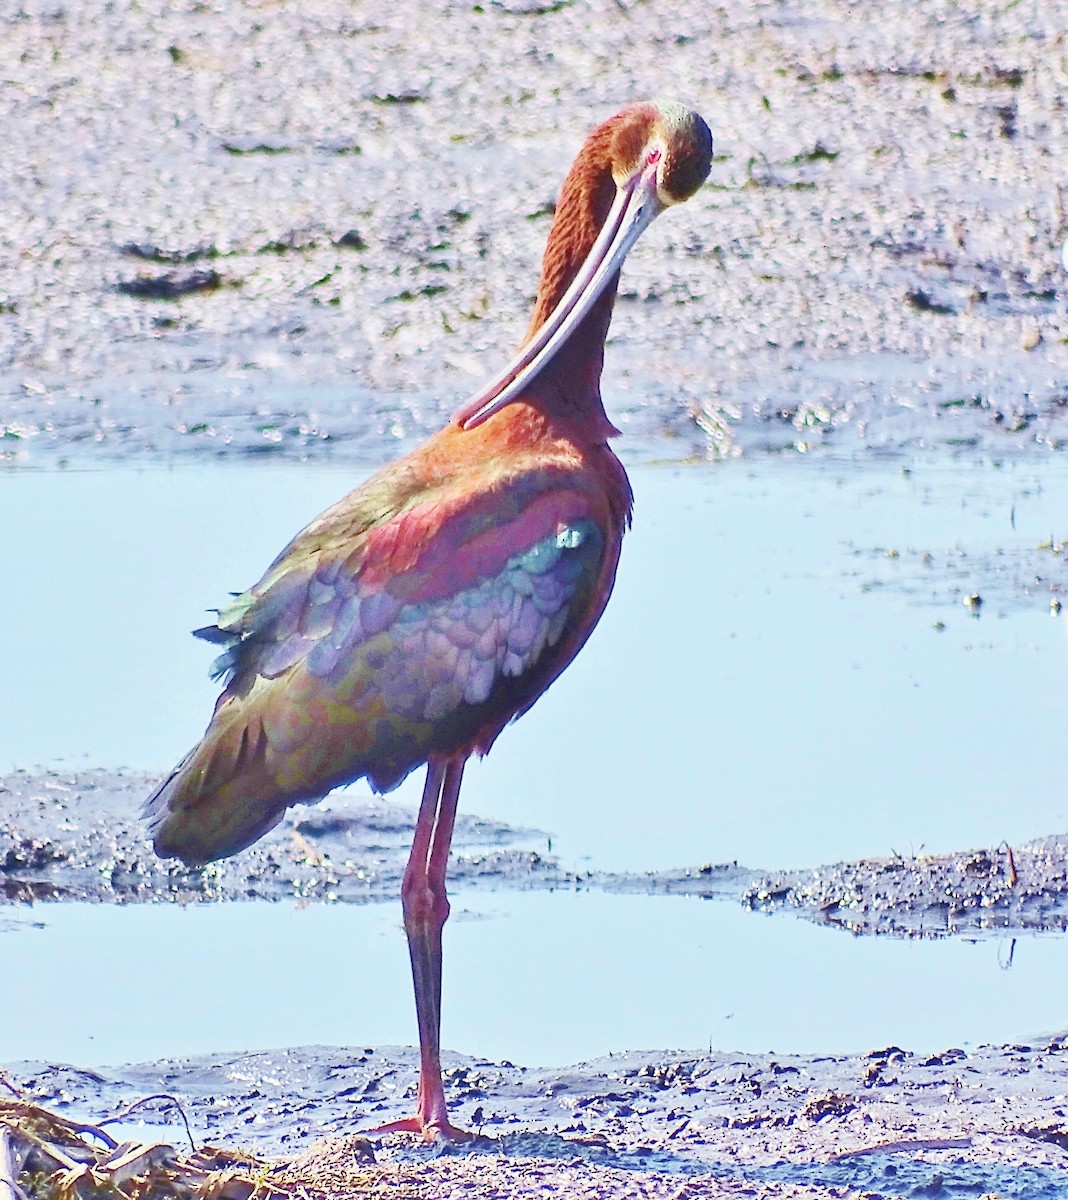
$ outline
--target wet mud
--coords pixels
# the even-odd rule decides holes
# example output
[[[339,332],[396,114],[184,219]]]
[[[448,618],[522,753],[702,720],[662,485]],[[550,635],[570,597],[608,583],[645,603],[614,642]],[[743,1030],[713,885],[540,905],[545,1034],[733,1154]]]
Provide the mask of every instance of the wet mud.
[[[0,900],[16,903],[59,900],[100,903],[284,900],[367,903],[397,900],[414,826],[414,809],[384,799],[340,792],[315,806],[290,809],[277,828],[241,854],[200,869],[157,858],[139,813],[156,777],[135,773],[94,770],[80,773],[16,773],[0,778]],[[1049,836],[1015,847],[980,848],[951,854],[899,856],[770,873],[736,863],[700,864],[660,873],[572,869],[546,850],[546,835],[467,814],[459,814],[450,869],[450,886],[513,890],[598,889],[619,893],[690,896],[734,902],[764,912],[785,912],[851,933],[917,938],[1068,930],[1068,835]]]
[[[897,21],[875,3],[711,6],[620,3],[451,6],[412,2],[366,17],[339,0],[320,0],[312,9],[233,7],[225,16],[188,4],[23,5],[5,22],[0,111],[8,137],[0,331],[0,449],[12,461],[43,464],[113,461],[132,455],[330,455],[378,459],[434,429],[521,338],[560,178],[591,123],[633,98],[678,93],[706,115],[717,143],[710,185],[646,237],[626,265],[606,362],[612,413],[641,455],[666,438],[689,453],[938,446],[1008,453],[1062,446],[1068,436],[1068,323],[1061,249],[1068,231],[1062,164],[1068,145],[1068,62],[1059,7],[1037,0],[1007,6],[982,0],[951,10],[926,0]]]
[[[1068,1070],[1062,1034],[1001,1046],[949,1046],[929,1055],[885,1045],[854,1055],[627,1052],[565,1068],[539,1069],[448,1054],[445,1084],[455,1118],[481,1136],[444,1156],[399,1135],[368,1139],[358,1132],[407,1113],[414,1101],[418,1068],[416,1050],[374,1046],[220,1054],[101,1069],[46,1062],[14,1062],[1,1069],[5,1091],[77,1121],[101,1121],[146,1096],[165,1092],[183,1106],[197,1146],[218,1144],[271,1159],[272,1185],[314,1184],[313,1195],[459,1196],[476,1194],[686,1197],[989,1197],[1052,1200],[1068,1193]],[[0,780],[0,898],[17,905],[73,900],[107,903],[204,903],[261,898],[326,903],[395,902],[412,829],[413,810],[353,794],[293,812],[264,841],[228,862],[196,872],[154,858],[137,813],[155,778],[130,772],[14,772]],[[451,878],[456,887],[575,888],[700,896],[836,926],[845,933],[917,938],[975,936],[1065,928],[1064,837],[940,856],[912,855],[770,874],[732,864],[703,864],[673,872],[627,874],[570,870],[544,851],[545,836],[465,814],[458,828]],[[184,1131],[170,1100],[149,1103],[127,1134],[185,1149]],[[215,978],[202,964],[190,972],[190,986],[238,986],[248,990],[248,1004],[269,1003],[269,980]],[[944,995],[918,998],[919,1003],[953,1003],[954,981],[947,976]],[[789,974],[774,982],[789,1003]]]
[[[156,856],[139,810],[159,780],[139,773],[97,770],[80,774],[19,772],[0,778],[0,889],[10,901],[65,900],[88,902],[129,902],[305,899],[362,903],[396,899],[412,839],[415,813],[412,808],[369,797],[354,803],[337,794],[316,806],[290,809],[277,828],[241,854],[196,870]],[[532,843],[545,844],[545,836],[460,813],[457,818],[450,880],[474,884],[491,880],[510,887],[551,886],[568,878],[554,860],[530,848]]]
[[[880,934],[915,938],[1000,932],[1062,931],[1068,928],[1068,881],[1064,869],[1068,856],[1068,834],[1037,839],[1014,849],[1007,846],[943,855],[901,856],[767,875],[747,886],[742,900],[752,908],[766,911],[791,910],[814,921],[839,927],[854,934]]]
[[[427,1196],[560,1194],[569,1196],[724,1197],[992,1197],[1021,1200],[1063,1197],[1068,1176],[1068,1051],[1060,1038],[918,1056],[896,1047],[878,1047],[863,1055],[818,1057],[664,1052],[618,1054],[563,1070],[535,1070],[447,1055],[444,1076],[451,1109],[478,1137],[469,1145],[442,1152],[398,1135],[368,1138],[357,1131],[406,1114],[415,1099],[417,1053],[390,1047],[346,1049],[321,1047],[165,1061],[101,1071],[28,1061],[5,1068],[6,1079],[27,1100],[90,1122],[121,1111],[140,1096],[166,1095],[138,1114],[152,1129],[141,1133],[189,1149],[173,1100],[181,1102],[196,1144],[225,1144],[287,1160],[318,1182],[334,1179],[334,1194],[379,1194],[374,1186],[404,1188],[387,1194]]]

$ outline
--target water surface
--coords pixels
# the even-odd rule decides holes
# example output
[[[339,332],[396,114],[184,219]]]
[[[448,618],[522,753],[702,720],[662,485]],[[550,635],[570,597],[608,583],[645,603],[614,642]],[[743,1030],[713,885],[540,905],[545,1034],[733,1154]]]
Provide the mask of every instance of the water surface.
[[[642,467],[633,471],[637,506],[612,603],[588,646],[552,690],[465,778],[464,809],[547,832],[565,862],[615,869],[662,869],[700,862],[737,860],[750,867],[789,867],[927,848],[930,852],[1024,840],[1068,827],[1061,755],[1068,723],[1061,700],[1068,645],[1063,620],[1050,618],[1050,595],[1063,587],[1068,468],[1060,458],[1002,465],[942,458],[851,463],[760,462]],[[249,585],[295,531],[355,482],[350,471],[278,463],[266,465],[0,475],[9,582],[0,592],[0,623],[11,632],[1,687],[0,767],[53,763],[165,770],[201,735],[217,693],[206,672],[214,650],[187,635],[229,592]],[[973,592],[984,598],[978,617],[961,600]],[[400,794],[416,802],[420,779],[412,776]]]
[[[1064,1027],[1065,938],[1056,936],[927,942],[851,938],[836,930],[745,911],[734,904],[677,898],[558,892],[456,895],[445,941],[443,1044],[450,1050],[532,1066],[562,1066],[624,1049],[676,1048],[785,1053],[858,1053],[895,1044],[919,1053],[1024,1039]],[[399,904],[359,906],[252,903],[210,905],[50,905],[4,914],[0,928],[5,962],[4,1010],[18,1016],[4,1025],[0,1060],[55,1059],[96,1066],[231,1050],[306,1045],[408,1045],[414,1040],[414,1010]]]

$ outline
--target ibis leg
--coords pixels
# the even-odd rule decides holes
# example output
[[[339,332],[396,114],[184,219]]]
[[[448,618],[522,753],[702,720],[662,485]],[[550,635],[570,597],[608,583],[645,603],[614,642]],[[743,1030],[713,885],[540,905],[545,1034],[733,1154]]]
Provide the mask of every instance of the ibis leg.
[[[449,914],[446,884],[447,865],[464,765],[464,759],[434,759],[429,765],[411,853],[402,884],[402,906],[411,962],[416,1003],[420,1048],[420,1072],[416,1116],[382,1126],[377,1132],[405,1131],[418,1132],[429,1142],[438,1139],[463,1140],[471,1136],[453,1126],[448,1120],[440,1067],[440,1029],[442,961],[442,929]]]

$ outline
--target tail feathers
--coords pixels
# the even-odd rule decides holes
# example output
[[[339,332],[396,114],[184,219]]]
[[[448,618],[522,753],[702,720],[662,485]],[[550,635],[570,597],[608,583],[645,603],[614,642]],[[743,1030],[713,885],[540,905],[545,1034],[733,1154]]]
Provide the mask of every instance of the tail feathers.
[[[239,853],[276,825],[290,804],[318,799],[320,795],[282,789],[269,766],[267,741],[259,723],[236,722],[225,729],[210,729],[202,742],[183,759],[144,804],[142,813],[152,831],[155,850],[162,857],[175,857],[194,867]]]

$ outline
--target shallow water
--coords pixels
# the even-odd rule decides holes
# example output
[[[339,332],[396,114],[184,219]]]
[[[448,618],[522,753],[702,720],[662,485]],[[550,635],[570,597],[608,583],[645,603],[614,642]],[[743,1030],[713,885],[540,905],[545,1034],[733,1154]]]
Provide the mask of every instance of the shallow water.
[[[793,867],[850,858],[1013,842],[1068,828],[1060,755],[1068,723],[1061,703],[1067,643],[1063,619],[1051,619],[1050,598],[1064,587],[1068,468],[1062,459],[994,464],[941,457],[863,462],[775,461],[640,467],[632,472],[638,504],[613,600],[599,629],[571,669],[465,780],[464,810],[544,830],[565,863],[635,871],[735,859],[752,868]],[[10,585],[0,589],[0,623],[12,636],[0,685],[0,768],[56,763],[166,769],[200,735],[217,693],[206,672],[214,650],[187,635],[228,592],[248,586],[297,528],[357,481],[348,470],[279,464],[0,475]],[[978,616],[961,602],[971,592],[984,598]],[[413,776],[398,795],[416,800],[420,781]]]
[[[831,929],[750,913],[733,904],[672,898],[558,892],[456,895],[446,937],[442,1040],[449,1050],[532,1066],[565,1065],[627,1048],[662,1047],[780,1053],[859,1053],[893,1044],[920,1053],[1028,1038],[1063,1026],[1065,939],[1061,936],[931,943],[851,938]],[[43,1059],[98,1066],[231,1050],[315,1044],[360,1046],[411,1044],[415,1024],[399,905],[307,905],[253,903],[179,907],[168,905],[53,905],[9,912],[1,918],[6,980],[21,980],[19,998],[7,998],[3,1059]],[[107,981],[118,970],[123,980],[121,1003]]]
[[[567,865],[640,871],[735,859],[750,867],[790,867],[872,855],[1015,842],[1068,827],[1061,766],[1065,624],[1049,610],[1065,579],[1059,548],[1068,506],[1068,468],[1056,457],[1037,465],[954,460],[664,464],[633,471],[638,513],[607,618],[573,668],[465,781],[464,810],[539,829]],[[1063,1025],[1064,940],[1058,937],[924,944],[860,938],[719,903],[652,896],[508,893],[459,895],[447,941],[444,1045],[452,1049],[532,1064],[561,1064],[628,1047],[676,1045],[759,1051],[858,1051],[895,1042],[913,1050],[1025,1037]],[[164,769],[199,735],[216,694],[205,672],[213,650],[187,637],[206,607],[252,581],[292,533],[355,481],[342,471],[277,464],[136,471],[16,473],[0,477],[0,499],[17,586],[0,591],[0,623],[13,631],[3,683],[3,767],[48,762]],[[249,905],[41,906],[4,918],[4,979],[19,980],[18,1019],[5,1034],[4,1055],[105,1063],[235,1048],[319,1043],[411,1044],[414,1024],[399,907]],[[121,963],[124,1001],[83,981],[106,977]],[[981,594],[978,616],[961,599]],[[400,794],[416,799],[416,778]]]

